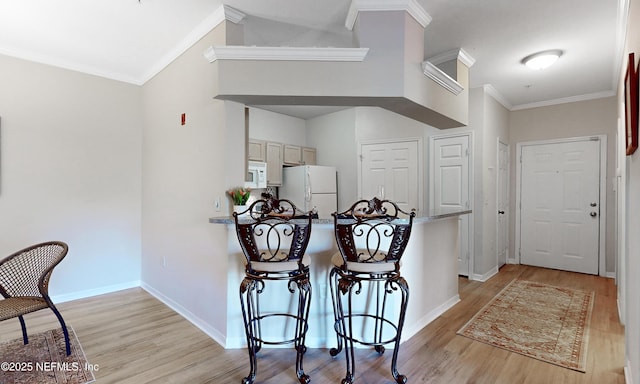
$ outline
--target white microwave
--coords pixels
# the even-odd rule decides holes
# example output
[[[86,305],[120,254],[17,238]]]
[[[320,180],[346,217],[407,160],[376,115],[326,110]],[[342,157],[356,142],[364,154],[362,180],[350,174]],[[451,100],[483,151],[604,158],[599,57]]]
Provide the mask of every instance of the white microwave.
[[[267,177],[266,172],[267,168],[267,164],[264,162],[248,161],[248,171],[247,178],[245,182],[245,187],[254,189],[265,188],[267,187]]]

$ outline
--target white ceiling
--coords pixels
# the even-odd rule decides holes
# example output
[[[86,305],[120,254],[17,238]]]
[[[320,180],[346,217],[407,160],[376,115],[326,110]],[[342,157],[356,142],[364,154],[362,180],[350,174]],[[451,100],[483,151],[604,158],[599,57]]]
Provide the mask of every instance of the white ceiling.
[[[476,61],[470,71],[471,88],[488,85],[501,102],[512,109],[613,95],[616,89],[622,53],[625,12],[619,4],[626,4],[624,0],[416,0],[433,19],[425,31],[425,58],[459,48],[464,50]],[[0,53],[142,85],[211,28],[213,15],[223,2],[215,0],[0,0]],[[331,45],[351,39],[345,21],[351,0],[226,0],[226,4],[247,14],[246,22],[258,26],[268,26],[264,19],[285,23],[298,32],[302,26],[310,31],[301,39],[299,33],[286,34],[254,31],[253,39],[265,45],[297,45],[302,41],[313,46]],[[519,62],[530,53],[548,49],[561,49],[565,53],[554,66],[544,71],[530,71]],[[287,113],[295,115],[297,110],[291,107]],[[321,111],[315,107],[309,114],[316,114]]]

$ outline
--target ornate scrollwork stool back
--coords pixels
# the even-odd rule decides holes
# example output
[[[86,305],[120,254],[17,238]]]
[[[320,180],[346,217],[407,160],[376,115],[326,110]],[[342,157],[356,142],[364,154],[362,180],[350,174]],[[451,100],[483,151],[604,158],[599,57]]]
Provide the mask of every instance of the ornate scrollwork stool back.
[[[379,354],[384,353],[384,344],[394,343],[391,372],[396,382],[401,384],[407,381],[406,376],[398,373],[397,362],[402,330],[404,323],[409,294],[409,286],[400,273],[400,261],[409,240],[415,212],[406,213],[390,200],[371,199],[357,201],[348,211],[333,214],[335,235],[339,252],[332,257],[333,267],[329,276],[335,320],[334,326],[337,337],[337,348],[330,349],[330,354],[335,357],[341,352],[345,342],[346,375],[341,384],[353,383],[355,374],[354,343],[374,347]],[[393,294],[400,292],[400,303],[393,301]]]
[[[240,296],[249,356],[250,374],[242,380],[243,384],[252,384],[256,378],[257,364],[256,354],[264,344],[278,345],[285,344],[293,344],[296,351],[296,374],[301,384],[309,383],[310,379],[303,369],[303,356],[306,351],[305,342],[311,296],[311,287],[309,279],[309,269],[310,259],[305,253],[311,232],[312,220],[311,213],[300,215],[292,201],[269,198],[255,201],[245,212],[233,213],[237,236],[246,260],[245,275],[240,287]],[[260,296],[267,292],[266,283],[281,281],[292,295],[297,293],[297,308],[294,312],[276,313],[260,310]],[[294,320],[295,326],[294,335],[283,340],[275,340],[263,335],[261,324],[264,320],[281,319],[280,325]],[[273,288],[277,287],[278,283],[272,283]],[[279,292],[270,292],[271,296]]]

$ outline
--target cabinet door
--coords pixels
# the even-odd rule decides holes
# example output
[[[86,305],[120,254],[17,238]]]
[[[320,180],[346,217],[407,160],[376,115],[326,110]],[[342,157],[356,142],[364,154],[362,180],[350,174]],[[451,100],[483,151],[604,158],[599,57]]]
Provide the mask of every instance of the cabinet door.
[[[284,144],[283,148],[284,154],[284,164],[289,165],[301,165],[301,149],[299,146],[287,144]]]
[[[260,140],[249,139],[248,144],[248,160],[256,161],[265,162],[266,158],[266,151],[265,142]]]
[[[267,142],[266,145],[267,178],[267,185],[272,186],[280,186],[282,183],[282,177],[283,155],[282,145],[279,143],[271,142]]]
[[[302,150],[302,164],[307,165],[317,165],[316,156],[316,150],[315,148],[303,147]]]

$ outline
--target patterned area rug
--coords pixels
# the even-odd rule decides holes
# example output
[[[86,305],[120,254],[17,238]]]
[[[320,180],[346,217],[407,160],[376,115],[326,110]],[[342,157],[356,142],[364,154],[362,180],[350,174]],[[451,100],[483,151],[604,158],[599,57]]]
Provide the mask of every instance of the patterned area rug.
[[[66,355],[63,331],[59,328],[35,334],[29,334],[29,343],[25,346],[21,338],[0,343],[0,384],[80,384],[91,383],[95,381],[93,373],[94,366],[89,365],[82,348],[72,328],[68,326],[71,348],[71,355]]]
[[[589,326],[594,300],[594,292],[588,292],[516,279],[510,283],[456,333],[475,340],[547,362],[578,371],[585,372]]]

